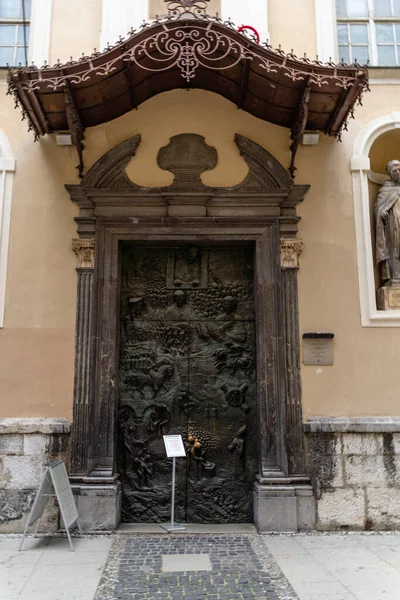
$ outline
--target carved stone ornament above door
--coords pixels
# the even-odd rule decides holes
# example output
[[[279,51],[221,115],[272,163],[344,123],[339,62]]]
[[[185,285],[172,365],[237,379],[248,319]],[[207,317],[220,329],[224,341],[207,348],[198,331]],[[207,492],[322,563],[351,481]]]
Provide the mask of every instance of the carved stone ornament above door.
[[[171,138],[169,144],[159,150],[157,161],[160,168],[169,171],[175,175],[173,186],[192,188],[207,188],[202,182],[200,176],[203,172],[215,168],[218,161],[218,155],[215,148],[207,144],[203,136],[196,134],[179,134]],[[243,182],[231,188],[211,188],[215,189],[230,189],[238,191],[251,188],[266,189],[285,189],[289,191],[294,187],[306,189],[310,186],[294,186],[294,182],[282,165],[266,150],[246,137],[236,134],[235,143],[249,168],[249,173]],[[126,168],[130,160],[134,157],[141,142],[140,134],[126,140],[108,152],[94,164],[81,181],[80,188],[141,189],[126,175]],[[166,189],[164,188],[149,188],[153,189]],[[67,186],[68,190],[73,186]]]
[[[79,237],[89,238],[95,236],[95,217],[118,216],[191,217],[240,217],[251,219],[261,217],[279,217],[281,238],[296,237],[299,218],[296,213],[296,205],[302,201],[309,187],[305,185],[295,185],[287,171],[269,152],[253,141],[239,134],[235,135],[234,141],[248,168],[248,174],[241,183],[231,187],[216,187],[204,185],[201,178],[202,173],[215,168],[218,162],[217,150],[208,144],[202,135],[186,133],[173,136],[167,145],[158,150],[157,166],[174,174],[174,182],[168,187],[143,187],[138,185],[127,176],[126,167],[135,155],[141,142],[141,135],[136,135],[124,141],[109,151],[92,166],[79,185],[67,185],[71,198],[82,209],[77,220]]]

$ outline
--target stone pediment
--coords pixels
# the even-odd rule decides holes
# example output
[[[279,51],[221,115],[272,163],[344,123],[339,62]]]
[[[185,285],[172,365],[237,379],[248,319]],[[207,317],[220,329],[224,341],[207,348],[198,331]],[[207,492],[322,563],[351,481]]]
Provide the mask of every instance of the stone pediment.
[[[291,190],[293,186],[293,180],[285,169],[270,153],[255,142],[239,134],[235,134],[235,143],[247,165],[249,170],[245,179],[239,184],[230,188],[217,188],[204,185],[200,176],[206,171],[215,168],[218,162],[218,155],[215,148],[207,144],[203,136],[196,134],[187,133],[174,136],[170,139],[169,144],[159,150],[157,161],[159,167],[174,174],[174,180],[171,186],[160,188],[143,188],[130,180],[126,172],[127,165],[135,155],[141,142],[141,136],[137,135],[126,140],[109,151],[94,164],[83,178],[79,187],[84,190],[93,189],[124,190],[147,190],[164,192],[177,190],[189,192],[198,192],[202,190],[209,192],[227,191],[238,192],[248,190],[258,190],[269,191],[279,189]],[[67,186],[69,190],[73,186]]]
[[[128,177],[126,168],[136,153],[141,141],[140,135],[129,138],[109,151],[92,166],[79,185],[66,185],[71,197],[81,210],[76,220],[80,237],[88,237],[95,232],[97,219],[124,219],[128,222],[133,219],[142,219],[212,218],[217,225],[221,218],[245,219],[255,224],[259,218],[279,218],[282,235],[295,235],[299,218],[296,213],[296,205],[303,200],[309,186],[295,184],[287,171],[270,153],[255,142],[239,134],[235,135],[234,141],[248,168],[248,173],[242,182],[232,187],[214,187],[205,185],[201,179],[202,173],[215,168],[218,163],[218,154],[215,148],[208,144],[203,136],[191,133],[174,135],[167,144],[158,151],[157,161],[159,168],[169,171],[175,176],[172,185],[161,187],[144,187],[138,185]]]

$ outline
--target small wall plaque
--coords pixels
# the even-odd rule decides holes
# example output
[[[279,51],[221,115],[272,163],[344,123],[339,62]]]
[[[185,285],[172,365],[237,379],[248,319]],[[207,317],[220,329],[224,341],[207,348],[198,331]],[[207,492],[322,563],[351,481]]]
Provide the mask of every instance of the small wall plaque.
[[[333,342],[334,334],[330,333],[307,333],[303,334],[303,363],[306,365],[334,365],[333,356]]]

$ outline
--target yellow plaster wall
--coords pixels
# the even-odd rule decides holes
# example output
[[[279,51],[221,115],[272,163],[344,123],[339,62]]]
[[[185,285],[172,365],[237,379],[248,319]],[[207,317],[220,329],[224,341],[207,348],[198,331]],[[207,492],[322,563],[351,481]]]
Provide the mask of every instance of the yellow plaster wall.
[[[398,89],[384,87],[367,96],[342,144],[323,136],[318,147],[301,147],[297,162],[297,183],[309,183],[312,187],[299,211],[302,218],[299,232],[305,243],[299,275],[300,313],[300,331],[332,331],[335,335],[335,364],[331,367],[302,367],[304,417],[316,415],[374,415],[399,414],[397,379],[399,330],[387,328],[361,328],[360,320],[352,187],[349,163],[355,138],[364,123],[382,114],[383,98],[390,111],[395,110]],[[76,157],[72,148],[56,148],[52,139],[46,139],[35,145],[7,103],[6,132],[12,141],[18,167],[15,178],[8,279],[5,329],[0,332],[0,362],[3,370],[0,381],[5,391],[1,414],[49,414],[54,389],[58,390],[55,402],[59,416],[71,414],[73,356],[73,333],[75,318],[75,285],[74,258],[70,248],[70,240],[74,235],[74,208],[62,185],[77,181],[75,169]],[[140,185],[164,185],[170,183],[171,175],[156,166],[157,151],[173,135],[183,132],[194,132],[204,135],[207,142],[218,149],[220,160],[218,167],[204,175],[204,182],[211,185],[234,185],[246,175],[246,167],[233,142],[235,132],[241,133],[262,145],[286,166],[289,162],[289,136],[285,129],[257,120],[217,95],[202,91],[184,91],[178,90],[155,97],[134,111],[114,121],[87,131],[85,158],[87,168],[110,148],[132,135],[141,133],[143,141],[128,168],[129,176]]]
[[[300,307],[300,333],[308,331],[330,331],[334,333],[335,363],[333,367],[302,366],[303,403],[304,417],[319,416],[399,415],[397,380],[400,332],[398,328],[363,328],[360,324],[360,312],[352,183],[349,165],[356,136],[365,125],[378,117],[396,110],[399,92],[397,86],[373,85],[372,93],[365,95],[362,107],[357,107],[356,120],[349,123],[349,131],[344,133],[343,143],[337,144],[333,139],[323,138],[317,147],[301,148],[297,163],[299,183],[306,183],[307,176],[313,187],[299,210],[302,220],[299,233],[306,243],[299,273]]]
[[[306,53],[308,58],[315,59],[317,52],[315,19],[314,0],[269,0],[268,7],[269,12],[268,14],[270,38],[271,45],[276,49],[280,45],[285,52],[290,52],[292,49],[297,56],[302,57]]]
[[[72,416],[72,400],[76,280],[74,256],[70,249],[71,238],[75,236],[75,211],[63,184],[77,182],[75,149],[56,147],[53,137],[47,137],[35,144],[9,97],[5,97],[5,86],[0,81],[0,126],[8,135],[17,163],[14,184],[7,284],[5,327],[0,332],[0,416]],[[335,364],[331,367],[302,367],[304,417],[319,415],[400,415],[397,390],[398,348],[400,332],[398,328],[361,328],[360,317],[352,185],[349,163],[355,138],[364,125],[377,117],[398,110],[398,86],[373,86],[373,93],[366,96],[341,144],[322,136],[319,146],[299,148],[296,183],[312,184],[311,189],[299,211],[302,218],[299,232],[305,243],[299,274],[300,313],[300,332],[320,330],[334,332]],[[167,185],[173,176],[157,168],[156,152],[174,135],[184,132],[200,133],[218,150],[220,162],[215,170],[204,175],[204,182],[211,185],[234,185],[246,175],[246,166],[232,141],[236,131],[260,143],[287,167],[290,159],[288,131],[250,116],[219,96],[206,92],[177,90],[152,99],[134,111],[114,121],[86,131],[85,160],[87,169],[109,149],[132,135],[140,133],[143,140],[136,157],[128,167],[129,176],[140,185]],[[50,63],[89,52],[97,47],[101,25],[101,13],[98,0],[89,0],[79,3],[54,0]],[[296,2],[292,0],[269,0],[271,44],[315,57],[314,1]],[[385,145],[387,155],[394,144],[392,140]]]
[[[4,329],[0,329],[0,417],[23,416],[64,416],[71,418],[73,377],[75,298],[76,292],[75,257],[70,248],[76,229],[73,219],[77,213],[64,187],[64,183],[75,180],[77,159],[72,148],[57,148],[53,137],[47,137],[34,144],[33,134],[27,132],[27,123],[21,121],[19,112],[15,111],[12,99],[5,96],[6,86],[0,82],[0,126],[9,139],[16,162],[14,179],[9,248]]]

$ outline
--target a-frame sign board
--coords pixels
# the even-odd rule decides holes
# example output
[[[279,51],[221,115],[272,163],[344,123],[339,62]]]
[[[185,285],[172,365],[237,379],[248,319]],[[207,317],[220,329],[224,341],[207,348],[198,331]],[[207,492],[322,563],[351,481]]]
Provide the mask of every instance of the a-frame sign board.
[[[19,549],[21,551],[29,526],[37,521],[34,535],[36,536],[44,511],[50,497],[56,496],[72,552],[74,550],[69,529],[76,523],[81,533],[78,513],[69,480],[64,461],[60,460],[46,466],[44,475],[33,504]]]

